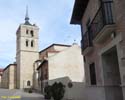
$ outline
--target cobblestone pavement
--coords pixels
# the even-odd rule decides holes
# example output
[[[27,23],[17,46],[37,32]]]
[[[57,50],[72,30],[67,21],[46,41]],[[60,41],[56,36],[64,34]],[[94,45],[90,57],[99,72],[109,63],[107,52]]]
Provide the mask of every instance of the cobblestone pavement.
[[[27,93],[21,90],[12,90],[4,89],[0,89],[0,100],[44,100],[43,97],[43,95],[36,93]]]

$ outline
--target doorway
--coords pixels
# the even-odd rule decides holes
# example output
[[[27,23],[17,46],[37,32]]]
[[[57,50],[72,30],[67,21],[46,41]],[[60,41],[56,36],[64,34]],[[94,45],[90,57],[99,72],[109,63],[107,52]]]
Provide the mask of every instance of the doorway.
[[[119,64],[118,60],[117,49],[115,45],[114,47],[113,47],[102,54],[102,62],[103,72],[104,84],[105,92],[106,100],[123,100],[122,88],[120,87],[121,83],[121,79],[120,75]]]

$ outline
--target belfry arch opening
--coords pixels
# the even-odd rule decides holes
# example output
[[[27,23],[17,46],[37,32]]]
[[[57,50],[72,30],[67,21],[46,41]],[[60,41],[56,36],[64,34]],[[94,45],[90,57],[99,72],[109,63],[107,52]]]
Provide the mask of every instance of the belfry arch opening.
[[[31,43],[31,47],[34,47],[34,41],[32,39]]]
[[[26,46],[27,48],[29,44],[29,40],[26,40]]]

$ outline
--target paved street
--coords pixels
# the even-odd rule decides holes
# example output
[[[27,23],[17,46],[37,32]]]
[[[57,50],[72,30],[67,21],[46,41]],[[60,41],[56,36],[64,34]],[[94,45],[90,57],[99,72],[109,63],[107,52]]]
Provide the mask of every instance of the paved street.
[[[0,89],[0,100],[44,100],[43,97],[41,94],[37,94],[37,93],[27,93],[20,90],[8,90],[8,89]],[[16,99],[15,97],[17,97]],[[14,98],[13,97],[14,97]],[[13,99],[12,99],[13,98]]]

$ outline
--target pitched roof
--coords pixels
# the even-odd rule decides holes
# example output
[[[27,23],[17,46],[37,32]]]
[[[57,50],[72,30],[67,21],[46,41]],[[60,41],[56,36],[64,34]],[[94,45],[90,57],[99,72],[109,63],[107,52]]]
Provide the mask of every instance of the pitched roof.
[[[59,44],[53,44],[44,49],[39,52],[39,53],[43,52],[49,48],[53,46],[61,46],[70,47],[71,45]]]
[[[10,64],[5,68],[4,68],[3,72],[4,71],[12,65],[14,65],[16,67],[17,64]]]

